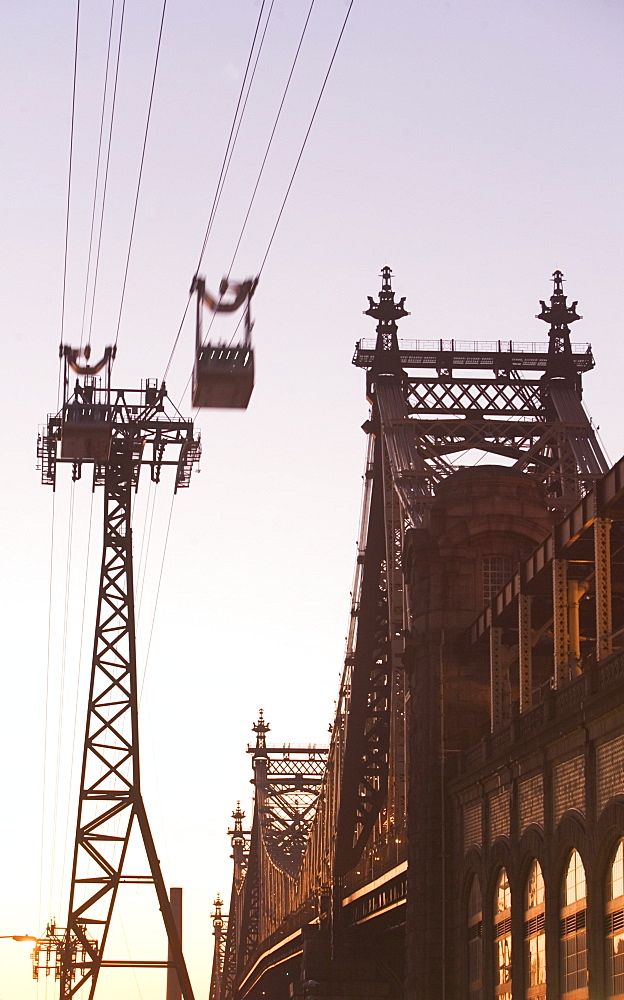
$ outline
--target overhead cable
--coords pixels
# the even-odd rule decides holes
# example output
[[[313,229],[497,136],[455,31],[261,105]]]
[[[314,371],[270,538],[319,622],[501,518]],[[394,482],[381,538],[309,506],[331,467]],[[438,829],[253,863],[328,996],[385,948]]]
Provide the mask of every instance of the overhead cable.
[[[55,503],[53,497],[52,508],[51,539],[49,577],[46,679],[44,738],[43,753],[43,772],[41,834],[40,867],[39,923],[42,917],[43,887],[44,833],[45,829],[47,786],[48,782],[47,752],[50,700],[52,607],[55,512]],[[77,0],[76,11],[73,70],[69,154],[65,226],[60,329],[60,343],[64,338],[64,333],[67,275],[69,228],[73,162],[73,150],[75,119],[77,70],[80,16],[80,0]],[[60,399],[60,367],[57,394]]]
[[[92,285],[87,342],[90,343],[92,331],[102,238],[104,213],[106,201],[116,103],[120,64],[120,58],[125,16],[125,0],[123,0],[122,5],[116,56],[115,69],[107,143],[106,159],[98,225],[98,234]],[[87,271],[87,279],[85,289],[85,307],[87,300],[93,237],[94,237],[94,222],[100,166],[106,100],[108,91],[109,69],[109,64],[115,0],[113,0],[111,8],[111,16],[106,64],[104,93],[103,97],[96,174]],[[85,315],[84,305],[81,332],[81,348],[84,336]]]
[[[78,50],[80,15],[80,0],[77,0],[74,54],[70,136],[66,212],[62,290],[61,319],[60,341],[62,344],[64,337],[64,331],[66,296],[68,252],[69,228],[73,159],[73,150],[75,119]]]
[[[57,834],[62,750],[64,730],[65,692],[67,669],[67,652],[73,549],[75,497],[75,481],[72,481],[68,517],[65,569],[65,584],[62,637],[58,719],[57,728],[54,804],[52,819],[51,844],[51,875],[49,905],[48,912],[54,912],[53,899],[56,877],[59,870],[57,859],[57,847],[58,843]],[[61,881],[63,873],[61,869],[60,876]]]
[[[161,45],[167,0],[163,1],[162,11],[152,81],[140,164],[128,249],[126,260],[115,339],[115,346],[117,345],[122,315],[134,234],[145,156],[150,123]]]
[[[238,118],[252,61],[265,6],[267,0],[262,0],[261,6],[252,41],[242,82],[218,179],[206,229],[195,273],[199,272],[213,224],[221,193],[231,158],[230,149],[234,147],[240,125]],[[163,382],[167,377],[183,327],[191,300],[192,295],[189,293],[183,313],[163,375]],[[261,41],[260,52],[266,31],[266,24]],[[241,121],[246,103],[246,99],[241,114]],[[272,2],[269,14],[272,9]]]
[[[55,528],[55,506],[56,492],[52,493],[51,530],[49,564],[48,602],[47,635],[45,699],[45,710],[43,744],[43,755],[42,770],[43,774],[41,816],[41,829],[39,895],[38,926],[42,926],[43,888],[43,872],[45,833],[46,805],[46,799],[48,772],[48,754],[47,749],[50,712],[51,647],[52,625],[52,611],[54,568]]]
[[[71,782],[73,776],[76,744],[76,740],[78,716],[78,705],[80,689],[80,676],[83,657],[87,596],[87,588],[89,580],[89,568],[91,559],[92,543],[92,534],[94,499],[95,494],[92,490],[90,502],[89,522],[87,536],[87,550],[85,564],[80,635],[78,654],[78,675],[76,681],[76,687],[73,711],[73,716],[70,763],[68,771]],[[67,854],[69,843],[69,809],[65,817],[65,828],[63,838],[63,862],[61,872],[62,884],[65,884],[67,863]]]
[[[154,631],[156,615],[162,582],[165,562],[172,520],[174,495],[172,495],[163,549],[162,557],[156,590],[155,599],[147,645],[144,664],[139,693],[139,704],[141,703],[146,679],[147,670]]]
[[[277,128],[288,92],[304,39],[315,2],[315,0],[311,0],[309,8],[290,70],[280,103],[257,178],[232,258],[228,269],[227,276],[229,278],[240,246],[255,199]]]
[[[229,280],[239,246],[242,239],[264,168],[289,87],[292,76],[315,0],[312,0],[290,72],[260,169],[231,263],[226,272],[225,279]],[[246,108],[268,25],[274,5],[274,0],[272,0],[255,61],[247,92],[229,156],[223,181],[216,205],[218,207],[225,181],[244,114]],[[224,293],[220,291],[217,302],[217,308],[213,310],[206,334],[208,336],[217,315]],[[233,335],[237,333],[240,324],[240,320]],[[201,260],[195,272],[200,270]]]
[[[315,0],[311,1],[299,41],[286,83],[259,171],[232,258],[225,277],[229,280],[240,245],[242,241],[269,154],[289,89],[315,2]],[[211,317],[206,336],[209,334],[216,317],[216,310]],[[240,319],[230,340],[230,346],[233,341],[241,324]]]
[[[239,113],[255,47],[257,37],[261,22],[266,0],[262,0],[262,3],[256,26],[240,91],[224,156],[209,218],[196,271],[200,269],[214,220],[234,148],[246,106],[250,88],[263,44],[267,28],[273,7],[274,0],[272,0],[255,62],[254,68],[239,119]]]
[[[281,206],[265,253],[259,269],[257,273],[259,277],[262,273],[275,236],[288,198],[310,134],[329,77],[355,0],[350,0],[340,32],[316,103],[305,135]]]
[[[298,155],[266,249],[257,276],[261,275],[270,251],[302,158],[338,51],[354,4],[354,0],[350,0],[333,52]],[[309,10],[282,100],[271,135],[252,197],[239,239],[237,243],[230,267],[230,272],[237,253],[253,202],[279,118],[295,65],[307,26],[314,0],[312,0],[312,5]],[[171,364],[178,342],[191,299],[189,295],[183,317],[175,339],[165,372],[165,378]],[[241,324],[242,318],[238,323],[230,341],[231,344]],[[187,388],[190,381],[189,377]]]
[[[82,349],[85,322],[92,254],[99,177],[104,126],[106,101],[111,47],[115,0],[112,0],[109,27],[102,102],[97,156],[90,229],[89,244],[87,258],[87,268],[83,301],[80,347]]]
[[[301,160],[338,50],[355,0],[351,0],[348,8],[326,73],[301,147],[282,203],[266,250],[260,267],[257,273],[259,278],[263,269],[270,250]],[[312,0],[284,92],[258,176],[228,272],[228,278],[232,269],[246,226],[278,123],[306,30],[315,0]],[[229,343],[231,345],[241,325],[242,318],[236,326]],[[209,330],[215,318],[213,313]]]

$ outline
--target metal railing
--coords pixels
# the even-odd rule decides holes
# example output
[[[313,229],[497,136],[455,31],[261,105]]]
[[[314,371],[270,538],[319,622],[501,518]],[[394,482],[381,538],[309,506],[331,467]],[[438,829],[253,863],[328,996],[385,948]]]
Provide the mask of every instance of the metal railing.
[[[517,342],[509,340],[487,341],[469,341],[450,339],[424,340],[409,340],[399,339],[399,350],[409,351],[430,352],[502,353],[519,354],[541,354],[546,355],[548,351],[548,343],[542,342]],[[573,343],[571,347],[573,355],[579,355],[591,353],[591,343]],[[358,343],[358,347],[362,350],[374,350],[377,342],[373,339],[361,339]]]

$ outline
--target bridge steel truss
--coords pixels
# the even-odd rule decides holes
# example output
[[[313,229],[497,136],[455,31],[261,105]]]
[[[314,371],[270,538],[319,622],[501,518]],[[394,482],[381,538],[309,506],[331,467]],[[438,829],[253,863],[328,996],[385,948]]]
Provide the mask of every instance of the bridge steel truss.
[[[228,927],[228,917],[222,914],[222,902],[218,894],[213,904],[215,908],[211,916],[213,925],[214,947],[209,1000],[222,1000],[222,982],[224,969],[225,951]]]
[[[307,845],[320,789],[326,769],[327,747],[268,746],[265,737],[270,728],[261,713],[253,728],[256,735],[256,744],[247,748],[253,760],[255,801],[249,848],[246,859],[238,948],[244,962],[251,957],[259,943],[278,929],[282,915],[293,903],[298,875]],[[235,812],[235,826],[232,836],[236,875],[233,886],[233,904],[240,897],[241,865],[237,863],[236,853],[243,835],[239,817]],[[234,934],[226,946],[225,968],[228,985],[231,981],[234,940]]]
[[[192,422],[184,421],[168,402],[165,387],[148,382],[141,390],[111,390],[108,372],[107,385],[100,387],[94,375],[86,375],[66,399],[61,413],[50,417],[38,445],[43,482],[55,486],[57,463],[71,463],[74,480],[80,478],[83,465],[93,464],[93,484],[104,487],[103,547],[67,921],[64,930],[54,928],[52,945],[44,938],[34,950],[55,951],[55,972],[60,981],[60,1000],[73,997],[84,989],[93,998],[100,970],[105,967],[175,968],[184,1000],[194,998],[169,897],[165,886],[141,791],[131,516],[133,492],[137,489],[142,465],[150,468],[152,481],[158,483],[163,465],[175,468],[175,490],[189,485],[191,470],[200,453],[200,441],[194,435]],[[108,960],[103,957],[120,885],[153,885],[169,943],[170,960]],[[148,873],[126,873],[125,865],[132,827],[137,826],[148,861]],[[66,355],[66,391],[68,384]]]
[[[590,345],[571,346],[568,325],[577,320],[576,303],[568,307],[561,272],[555,271],[553,295],[538,317],[550,324],[549,344],[481,343],[452,341],[398,342],[397,321],[407,315],[403,299],[396,303],[389,268],[383,268],[379,301],[370,298],[366,314],[377,320],[377,341],[357,343],[353,363],[367,370],[367,393],[372,412],[364,427],[369,437],[350,625],[336,714],[322,781],[317,782],[306,813],[306,837],[298,837],[289,865],[277,864],[270,851],[274,815],[265,798],[267,753],[260,744],[254,751],[256,795],[238,943],[233,938],[226,946],[224,999],[256,996],[267,970],[291,960],[305,966],[305,927],[314,924],[329,935],[331,956],[337,956],[357,900],[370,893],[369,912],[374,910],[375,887],[385,884],[389,891],[379,895],[380,907],[397,906],[406,892],[407,733],[408,713],[403,655],[410,617],[403,580],[402,555],[405,530],[421,525],[438,483],[455,470],[464,452],[490,453],[541,481],[551,509],[564,516],[609,468],[582,404],[581,375],[595,366]],[[406,368],[426,370],[407,376]],[[282,871],[280,886],[274,881],[277,870]]]

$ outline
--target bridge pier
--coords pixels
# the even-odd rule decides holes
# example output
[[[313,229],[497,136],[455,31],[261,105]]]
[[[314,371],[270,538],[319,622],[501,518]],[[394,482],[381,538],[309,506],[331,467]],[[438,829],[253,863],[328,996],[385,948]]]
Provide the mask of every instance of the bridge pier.
[[[494,575],[497,568],[509,575],[521,553],[545,536],[552,522],[536,482],[514,470],[484,466],[460,471],[440,485],[422,528],[408,530],[403,563],[413,620],[405,655],[409,686],[408,886],[406,920],[406,1000],[445,1000],[458,996],[456,951],[457,873],[453,870],[454,846],[457,837],[449,783],[456,776],[460,754],[488,734],[491,725],[490,676],[487,659],[471,657],[465,642],[466,629],[480,607],[489,600],[488,584],[498,589]],[[499,724],[510,719],[511,706],[507,663],[501,669]]]

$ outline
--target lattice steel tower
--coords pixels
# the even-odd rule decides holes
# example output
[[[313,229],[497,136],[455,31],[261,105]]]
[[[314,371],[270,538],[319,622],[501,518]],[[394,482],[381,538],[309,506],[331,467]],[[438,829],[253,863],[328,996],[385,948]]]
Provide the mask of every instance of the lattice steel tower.
[[[149,379],[137,390],[111,389],[111,368],[115,350],[108,347],[101,362],[91,366],[88,347],[84,352],[61,346],[64,369],[63,408],[49,419],[37,445],[43,483],[55,486],[57,463],[70,463],[74,480],[80,479],[84,466],[93,467],[93,487],[104,486],[103,549],[67,923],[63,930],[50,925],[48,937],[35,950],[35,968],[53,972],[60,981],[61,1000],[74,996],[85,987],[93,998],[101,967],[175,967],[184,1000],[194,999],[170,902],[164,883],[141,792],[138,723],[138,703],[132,551],[131,496],[138,486],[141,469],[148,466],[153,483],[159,482],[163,466],[175,468],[175,490],[189,485],[192,468],[200,454],[199,438],[168,399],[165,385]],[[103,960],[104,952],[119,886],[125,884],[154,885],[167,936],[171,962]],[[147,874],[124,874],[124,864],[135,819],[150,867]],[[70,388],[71,371],[78,375],[73,392]]]

